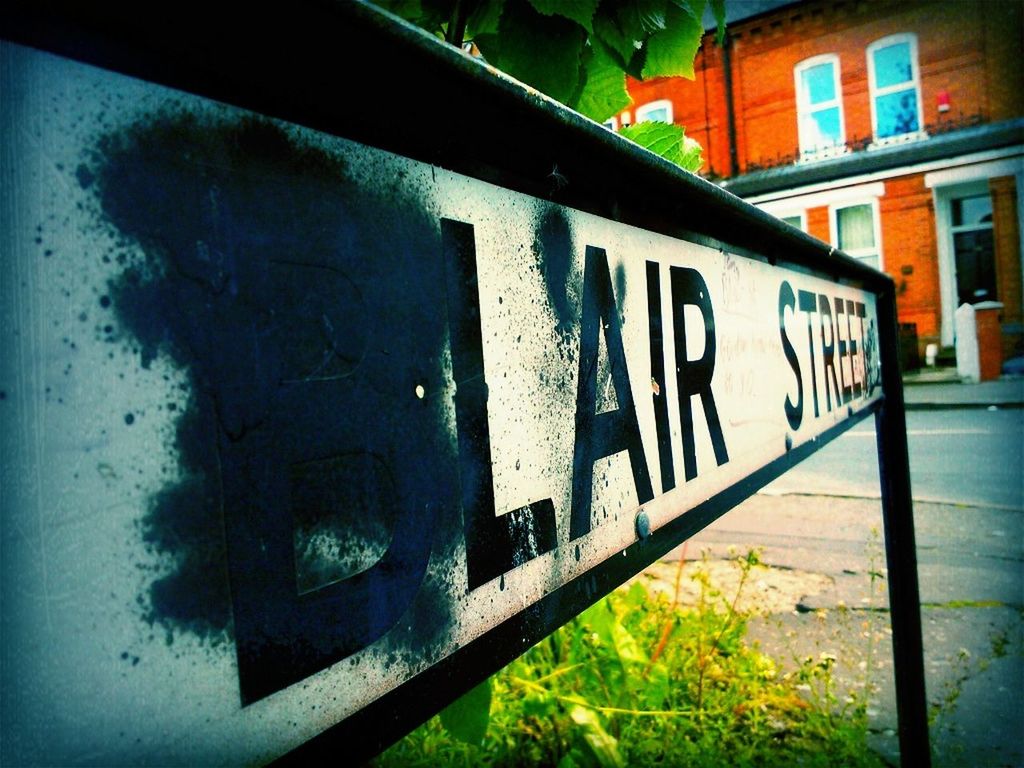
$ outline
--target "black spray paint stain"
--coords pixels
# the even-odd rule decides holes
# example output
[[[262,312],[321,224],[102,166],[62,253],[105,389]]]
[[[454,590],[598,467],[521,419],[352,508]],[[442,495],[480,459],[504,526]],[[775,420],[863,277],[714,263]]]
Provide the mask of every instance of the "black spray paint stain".
[[[616,303],[619,308],[624,307],[627,287],[627,281],[625,267],[623,263],[620,261],[616,263],[614,270],[614,294]],[[625,319],[620,309],[620,322],[624,322]]]
[[[390,469],[378,458],[361,453],[326,461],[314,461],[299,465],[292,470],[292,506],[294,518],[294,542],[297,586],[300,593],[307,593],[358,574],[375,564],[386,552],[394,526],[393,511],[396,506]]]
[[[193,396],[176,423],[174,445],[179,464],[180,480],[166,486],[149,499],[147,516],[142,521],[143,540],[152,551],[173,558],[173,567],[151,583],[145,605],[147,621],[161,624],[168,632],[169,642],[175,631],[185,631],[216,644],[229,637],[231,612],[226,569],[226,556],[218,486],[216,438],[210,419],[210,406],[193,386]]]
[[[288,190],[274,188],[275,177],[313,174],[322,186],[344,177],[336,161],[310,149],[296,150],[282,130],[262,121],[247,120],[231,125],[205,124],[199,117],[187,114],[159,116],[102,138],[92,156],[93,168],[81,164],[75,173],[84,190],[96,185],[105,219],[115,227],[124,246],[141,245],[141,258],[127,251],[117,259],[126,268],[110,285],[100,304],[113,304],[118,320],[137,345],[143,368],[148,368],[159,353],[165,353],[186,376],[189,402],[176,424],[174,443],[181,479],[154,494],[142,525],[144,542],[155,551],[172,559],[171,571],[153,582],[147,600],[148,620],[216,642],[229,634],[231,613],[219,488],[216,424],[220,380],[235,361],[234,329],[265,314],[264,309],[237,301],[240,276],[257,261],[244,253],[277,228],[291,229],[283,206]]]
[[[577,329],[581,307],[581,300],[579,290],[581,282],[570,225],[563,209],[555,205],[538,202],[535,229],[536,234],[533,246],[538,259],[549,301],[557,319],[557,329],[562,336],[569,336]]]
[[[233,621],[224,509],[244,515],[241,503],[291,514],[294,594],[323,587],[366,567],[387,544],[394,517],[424,515],[414,548],[433,553],[434,562],[453,562],[460,522],[453,482],[453,450],[439,396],[445,335],[437,226],[398,179],[380,179],[371,192],[353,182],[343,161],[268,121],[204,116],[178,110],[157,115],[105,136],[75,174],[81,186],[98,196],[101,219],[119,239],[121,273],[100,291],[144,368],[163,355],[184,375],[186,394],[177,413],[172,451],[177,458],[177,478],[151,497],[141,527],[145,545],[172,563],[139,598],[147,620],[173,633],[187,632],[214,644],[238,634],[237,617]],[[402,620],[384,640],[384,652],[412,657],[440,641],[451,622],[448,576],[441,568],[420,586]],[[318,640],[315,615],[294,623],[308,633],[289,650],[294,672],[260,681],[257,692],[288,684],[357,649],[358,640]],[[290,463],[292,511],[285,494],[260,496],[259,481],[240,482],[250,444]],[[355,469],[336,470],[331,499],[313,498],[301,470],[344,455],[363,455]],[[370,514],[366,482],[386,485],[373,498],[399,510],[355,527],[319,514],[319,506]],[[356,612],[373,620],[374,601],[389,592],[385,573]],[[365,540],[356,556],[337,545],[353,532]],[[357,467],[377,466],[375,478],[351,476]],[[224,496],[228,487],[244,489],[245,498]],[[252,654],[264,653],[266,643],[256,636]],[[326,537],[327,547],[313,546],[314,536]]]

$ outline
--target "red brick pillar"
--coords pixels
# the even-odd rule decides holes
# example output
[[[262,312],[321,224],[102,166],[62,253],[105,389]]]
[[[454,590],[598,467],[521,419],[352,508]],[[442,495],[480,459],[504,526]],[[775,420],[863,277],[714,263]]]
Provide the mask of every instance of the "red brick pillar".
[[[1003,304],[1002,322],[1019,330],[1022,322],[1022,285],[1020,240],[1015,176],[990,178],[990,192],[992,197],[994,254],[998,300]],[[1024,340],[1019,331],[1001,337],[1002,353],[1005,359],[1021,354],[1019,348]]]
[[[1000,376],[1003,358],[1002,351],[1002,338],[1000,318],[1004,305],[998,302],[984,302],[974,305],[979,358],[979,381],[996,379]]]

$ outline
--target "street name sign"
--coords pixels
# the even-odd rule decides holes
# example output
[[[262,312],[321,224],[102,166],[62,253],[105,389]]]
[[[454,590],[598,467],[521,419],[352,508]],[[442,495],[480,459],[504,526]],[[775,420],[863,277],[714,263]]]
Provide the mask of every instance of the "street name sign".
[[[563,175],[553,168],[550,195],[384,148],[135,77],[14,42],[3,42],[3,278],[0,284],[0,432],[2,439],[3,758],[5,762],[254,763],[344,742],[355,758],[376,752],[883,402],[879,294],[868,272],[836,256],[821,270],[715,236],[640,226],[556,198]]]

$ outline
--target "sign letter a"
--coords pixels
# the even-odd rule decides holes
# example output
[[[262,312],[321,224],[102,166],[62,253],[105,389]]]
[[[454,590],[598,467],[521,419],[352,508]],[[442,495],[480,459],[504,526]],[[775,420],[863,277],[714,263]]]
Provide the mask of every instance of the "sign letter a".
[[[584,276],[578,383],[576,407],[570,540],[579,538],[591,531],[591,509],[594,461],[624,451],[628,451],[637,496],[641,504],[650,501],[654,496],[642,444],[624,353],[619,316],[615,303],[606,254],[603,249],[587,246]],[[617,410],[596,414],[599,335],[602,327],[608,352],[610,371],[618,402]]]

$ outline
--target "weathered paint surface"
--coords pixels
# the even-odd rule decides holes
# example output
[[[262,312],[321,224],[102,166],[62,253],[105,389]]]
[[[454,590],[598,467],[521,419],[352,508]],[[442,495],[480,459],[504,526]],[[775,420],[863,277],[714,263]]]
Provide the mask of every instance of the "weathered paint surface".
[[[2,46],[3,110],[0,414],[2,521],[2,762],[251,762],[269,759],[305,741],[742,478],[874,402],[878,393],[874,300],[854,288],[604,220],[425,165],[18,47]]]

